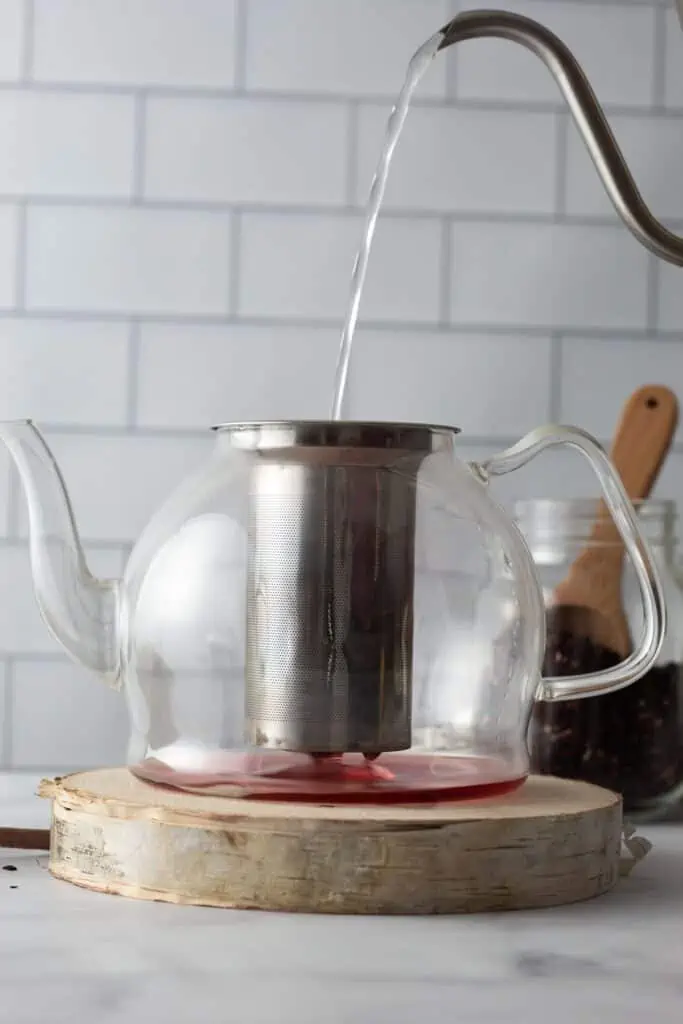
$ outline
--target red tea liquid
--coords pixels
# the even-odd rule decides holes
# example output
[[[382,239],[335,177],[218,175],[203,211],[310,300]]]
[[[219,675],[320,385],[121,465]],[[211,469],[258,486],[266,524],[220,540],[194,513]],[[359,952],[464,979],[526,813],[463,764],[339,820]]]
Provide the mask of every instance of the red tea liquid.
[[[368,760],[361,755],[351,754],[317,757],[287,752],[271,751],[243,753],[218,752],[205,753],[192,768],[175,768],[160,760],[150,758],[131,768],[132,772],[145,781],[199,793],[275,801],[360,804],[427,803],[490,798],[509,793],[523,784],[526,775],[512,775],[504,761],[494,758],[399,753],[382,755],[378,760]]]

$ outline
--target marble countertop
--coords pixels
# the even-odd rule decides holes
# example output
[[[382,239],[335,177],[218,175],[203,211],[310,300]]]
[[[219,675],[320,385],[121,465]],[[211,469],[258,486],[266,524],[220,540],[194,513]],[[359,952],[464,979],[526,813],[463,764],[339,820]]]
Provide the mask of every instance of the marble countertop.
[[[448,918],[354,918],[229,911],[145,903],[83,891],[49,876],[46,856],[0,849],[0,872],[0,1022],[11,1024],[196,1024],[418,1024],[429,1021],[466,1024],[641,1024],[651,1018],[659,1024],[679,1024],[683,1010],[683,824],[644,827],[638,831],[654,843],[651,851],[611,893],[590,902],[553,910]],[[48,806],[33,796],[38,777],[0,775],[0,820],[2,824],[39,828],[47,823]]]

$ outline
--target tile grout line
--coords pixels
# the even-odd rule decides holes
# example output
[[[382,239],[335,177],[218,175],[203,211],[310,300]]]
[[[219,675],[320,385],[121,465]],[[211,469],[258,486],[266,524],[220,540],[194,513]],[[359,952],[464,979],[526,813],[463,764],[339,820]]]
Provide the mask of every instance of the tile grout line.
[[[459,53],[459,47],[451,47],[444,55],[446,64],[445,73],[445,97],[446,101],[456,102],[458,95],[458,84],[457,65]],[[448,17],[451,19],[455,17],[460,13],[461,7],[460,0],[451,0],[450,4],[447,4]]]
[[[16,467],[13,460],[9,467],[9,471],[6,526],[7,532],[7,539],[14,541],[20,540],[20,514],[22,491],[23,491]]]
[[[5,671],[5,688],[3,706],[2,743],[2,752],[0,763],[3,768],[10,768],[13,760],[13,727],[14,709],[15,665],[14,657],[10,654],[4,657]]]
[[[15,524],[17,519],[18,499],[17,487],[18,481],[15,479],[16,471],[14,460],[11,456],[7,460],[4,475],[4,483],[6,487],[6,503],[4,519],[4,523],[0,528],[0,543],[2,543],[2,537],[11,538],[15,530]]]
[[[439,286],[438,297],[439,307],[438,322],[441,327],[445,328],[450,327],[451,315],[451,292],[452,288],[453,234],[452,224],[448,219],[444,219],[441,225],[440,236],[439,269]]]
[[[121,575],[122,575],[129,560],[133,549],[135,545],[136,541],[131,541],[121,545],[120,555],[121,559]]]
[[[36,81],[32,79],[24,82],[14,80],[0,81],[0,92],[15,92],[18,85],[28,92],[55,94],[115,95],[134,96],[141,92],[153,98],[228,100],[232,98],[247,98],[279,104],[308,102],[312,105],[347,105],[351,100],[367,106],[389,107],[396,97],[395,92],[361,94],[332,92],[322,93],[294,90],[215,88],[204,86],[167,86],[142,82],[122,85],[101,82]],[[496,99],[489,97],[459,97],[419,95],[412,101],[412,106],[417,108],[474,110],[495,114],[511,112],[552,115],[566,112],[566,105],[561,100],[547,99]],[[606,101],[600,103],[607,115],[638,118],[645,117],[652,113],[651,103],[635,104],[619,104]],[[664,107],[659,113],[664,119],[683,120],[683,103]]]
[[[648,328],[653,334],[656,334],[659,322],[660,267],[660,259],[652,253],[648,253],[646,290],[646,320]]]
[[[134,100],[134,124],[133,128],[134,136],[132,183],[131,195],[133,203],[137,205],[141,204],[144,200],[145,195],[146,161],[147,104],[147,94],[142,90],[136,94]]]
[[[555,156],[556,162],[554,188],[554,207],[557,222],[566,223],[567,219],[567,193],[568,161],[570,122],[570,113],[558,114],[555,136]]]
[[[34,0],[24,0],[23,43],[21,58],[21,82],[26,83],[32,82],[34,61],[35,31],[35,11]]]
[[[550,345],[549,385],[548,404],[548,414],[551,422],[557,423],[561,420],[562,396],[563,348],[563,341],[561,333],[554,333],[551,338]]]
[[[451,48],[446,55],[445,84],[445,99],[453,105],[457,104],[458,96],[457,54],[456,48]]]
[[[227,297],[228,307],[228,315],[233,318],[238,317],[241,277],[242,221],[242,213],[236,209],[232,214],[229,228],[230,234],[228,243],[229,247],[229,279],[227,283],[228,293]]]
[[[146,196],[139,206],[150,211],[177,213],[218,214],[238,213],[245,216],[332,218],[342,220],[351,213],[362,212],[362,204],[351,211],[346,203],[311,205],[274,203],[269,201],[242,203],[234,201],[154,199]],[[553,208],[541,213],[536,210],[523,210],[519,211],[463,208],[446,210],[426,207],[394,206],[387,204],[382,210],[383,220],[429,222],[448,217],[451,222],[466,224],[491,224],[513,228],[518,226],[558,224],[558,213]],[[97,212],[103,209],[130,209],[130,197],[63,197],[31,194],[27,196],[5,194],[0,194],[0,206],[20,208],[23,203],[34,209],[86,210]],[[624,225],[617,215],[562,214],[561,222],[566,225],[623,233]],[[666,218],[671,229],[683,229],[683,216]]]
[[[248,7],[247,0],[236,0],[235,13],[234,66],[235,73],[234,78],[235,92],[240,95],[246,92],[246,76],[248,33],[249,29],[248,22]]]
[[[23,314],[26,310],[27,255],[28,229],[28,203],[24,200],[17,204],[16,242],[15,261],[15,311]]]
[[[266,315],[261,317],[246,315],[179,313],[167,314],[160,312],[146,314],[116,313],[53,309],[19,311],[12,307],[0,311],[0,320],[13,319],[30,322],[54,321],[62,323],[129,324],[133,319],[140,324],[149,324],[160,327],[186,326],[198,328],[227,327],[259,328],[310,331],[339,331],[341,321],[339,317]],[[606,326],[598,324],[546,323],[478,321],[453,321],[444,326],[436,317],[428,321],[414,320],[360,319],[359,331],[378,333],[415,333],[438,336],[444,333],[478,336],[486,334],[502,338],[522,334],[532,337],[547,337],[557,331],[569,338],[591,339],[601,343],[648,341],[653,335],[652,329],[645,323],[641,326]],[[116,423],[79,424],[59,421],[49,425],[50,429],[59,431],[65,427],[86,433],[103,428],[115,432],[125,431],[126,427]],[[663,343],[681,343],[681,330],[659,328],[654,334]],[[136,432],[142,432],[144,428],[136,428]]]
[[[653,111],[659,114],[666,113],[666,68],[667,58],[666,35],[667,7],[656,7],[654,14],[653,59],[653,72],[652,93]]]
[[[139,379],[140,359],[141,355],[140,324],[138,320],[132,320],[130,324],[127,351],[126,396],[126,423],[127,427],[133,427],[137,424],[138,414]]]
[[[347,148],[347,154],[345,182],[345,196],[347,207],[355,210],[357,206],[358,176],[359,138],[359,124],[360,106],[358,102],[351,100],[348,105],[347,120],[347,138],[346,142]]]

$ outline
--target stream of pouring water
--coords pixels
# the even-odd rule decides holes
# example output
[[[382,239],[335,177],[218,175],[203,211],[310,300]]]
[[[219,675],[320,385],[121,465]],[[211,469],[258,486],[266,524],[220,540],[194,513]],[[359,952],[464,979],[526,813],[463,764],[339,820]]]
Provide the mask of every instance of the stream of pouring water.
[[[341,418],[349,367],[352,345],[369,258],[379,212],[385,191],[391,160],[407,115],[411,99],[420,81],[438,50],[443,38],[441,30],[425,42],[416,52],[409,62],[405,80],[388,121],[384,144],[370,190],[363,235],[353,268],[351,280],[351,292],[346,321],[342,335],[335,374],[332,410],[332,419],[337,421]]]

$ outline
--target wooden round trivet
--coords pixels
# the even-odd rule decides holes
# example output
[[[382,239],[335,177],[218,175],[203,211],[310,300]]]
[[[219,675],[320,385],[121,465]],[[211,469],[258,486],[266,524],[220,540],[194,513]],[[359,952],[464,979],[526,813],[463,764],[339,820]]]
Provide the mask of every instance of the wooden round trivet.
[[[622,815],[620,797],[592,785],[534,776],[516,793],[496,799],[419,807],[324,806],[265,802],[196,795],[164,789],[139,781],[125,767],[71,775],[41,783],[40,794],[53,800],[50,869],[55,876],[91,889],[138,898],[186,904],[308,912],[368,914],[414,914],[459,913],[551,906],[587,899],[609,890],[618,879]]]

